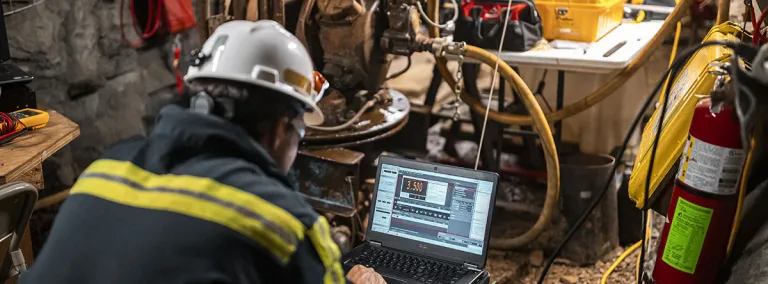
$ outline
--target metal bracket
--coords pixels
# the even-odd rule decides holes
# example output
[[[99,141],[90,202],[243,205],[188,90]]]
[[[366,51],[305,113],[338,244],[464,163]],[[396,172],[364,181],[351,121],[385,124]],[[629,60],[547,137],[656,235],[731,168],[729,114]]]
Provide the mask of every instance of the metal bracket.
[[[356,200],[355,196],[360,178],[360,163],[364,157],[363,153],[341,148],[322,150],[305,150],[299,151],[294,167],[293,179],[299,182],[299,190],[308,202],[317,210],[348,218],[353,217],[357,212]]]
[[[732,86],[730,83],[730,70],[731,64],[727,62],[713,62],[708,65],[713,68],[707,72],[715,76],[716,76],[713,88],[709,95],[712,101],[710,108],[710,111],[714,114],[720,113],[725,102],[732,102],[734,98],[734,94]]]

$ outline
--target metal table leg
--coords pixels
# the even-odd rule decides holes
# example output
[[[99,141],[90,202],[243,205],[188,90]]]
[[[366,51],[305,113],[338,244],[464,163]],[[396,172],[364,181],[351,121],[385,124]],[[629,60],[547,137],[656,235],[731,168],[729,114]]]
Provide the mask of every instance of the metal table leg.
[[[556,110],[559,110],[563,108],[564,100],[564,90],[565,84],[564,80],[565,76],[565,71],[559,70],[557,76],[557,91],[556,106]],[[561,146],[562,134],[562,121],[557,121],[554,125],[555,131],[554,135],[554,139],[556,144],[556,147],[558,151],[562,150]]]
[[[496,161],[498,165],[498,168],[501,168],[501,165],[504,140],[503,138],[504,130],[506,126],[500,123],[493,123],[498,129],[498,138],[496,141]],[[506,90],[505,85],[505,80],[502,78],[499,82],[499,89],[497,99],[498,112],[504,113],[505,109],[505,94]]]
[[[433,108],[431,108],[435,103],[438,90],[442,82],[442,78],[440,73],[437,67],[433,67],[433,76],[431,80],[430,84],[426,93],[426,97],[424,103],[424,105],[429,107],[430,111]]]

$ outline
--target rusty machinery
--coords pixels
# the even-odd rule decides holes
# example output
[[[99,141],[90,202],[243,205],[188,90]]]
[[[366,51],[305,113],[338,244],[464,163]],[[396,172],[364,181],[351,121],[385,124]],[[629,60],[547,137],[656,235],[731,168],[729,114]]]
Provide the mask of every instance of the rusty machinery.
[[[360,1],[350,0],[261,0],[199,0],[197,4],[198,30],[203,40],[221,23],[231,20],[247,20],[270,19],[278,22],[295,34],[311,54],[317,69],[326,78],[329,85],[318,105],[327,119],[322,126],[309,128],[291,175],[310,204],[334,224],[333,235],[343,252],[364,238],[371,188],[361,185],[366,177],[364,167],[373,163],[370,159],[377,157],[379,153],[363,149],[363,145],[391,136],[403,128],[409,119],[410,103],[402,93],[383,87],[392,55],[408,56],[415,52],[432,50],[434,41],[420,31],[419,6],[415,0]],[[438,41],[436,47],[441,48],[446,41]]]

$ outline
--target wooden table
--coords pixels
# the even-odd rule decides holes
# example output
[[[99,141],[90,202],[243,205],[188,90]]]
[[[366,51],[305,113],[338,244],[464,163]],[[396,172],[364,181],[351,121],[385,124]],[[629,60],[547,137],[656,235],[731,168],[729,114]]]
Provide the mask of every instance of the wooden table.
[[[60,149],[68,144],[81,133],[78,125],[57,112],[49,111],[50,119],[46,127],[28,132],[6,144],[0,146],[0,185],[11,182],[18,181],[28,182],[41,190],[44,185],[42,167],[42,162]],[[28,265],[32,264],[34,258],[32,250],[31,235],[27,227],[21,246],[24,255]],[[7,241],[0,244],[1,258],[8,246]]]

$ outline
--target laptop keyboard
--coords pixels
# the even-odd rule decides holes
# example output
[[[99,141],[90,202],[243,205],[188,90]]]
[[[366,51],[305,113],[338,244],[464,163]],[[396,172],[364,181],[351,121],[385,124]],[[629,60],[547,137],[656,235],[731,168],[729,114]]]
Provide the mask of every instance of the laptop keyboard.
[[[410,279],[427,283],[454,283],[466,275],[469,271],[463,267],[429,260],[422,258],[389,250],[373,247],[371,247],[359,255],[349,260],[349,264],[354,265],[359,264],[373,268],[381,274],[387,274],[401,278]]]

